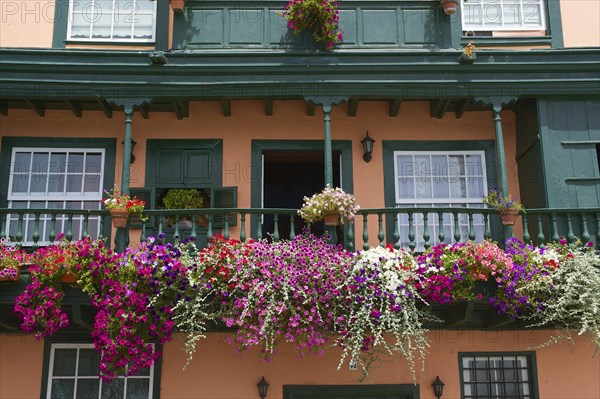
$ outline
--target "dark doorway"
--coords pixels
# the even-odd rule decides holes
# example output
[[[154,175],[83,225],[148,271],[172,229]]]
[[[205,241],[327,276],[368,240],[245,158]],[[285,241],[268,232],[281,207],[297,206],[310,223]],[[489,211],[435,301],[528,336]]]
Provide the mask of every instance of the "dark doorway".
[[[285,208],[298,209],[302,207],[304,196],[309,196],[322,190],[324,186],[324,155],[322,150],[263,150],[263,208]],[[333,181],[334,187],[340,187],[340,169],[341,151],[333,151]],[[279,232],[281,238],[288,238],[290,233],[290,219],[286,217],[278,221]],[[263,236],[273,232],[274,221],[273,216],[265,216],[263,228]],[[305,226],[304,222],[297,215],[294,219],[296,234],[301,233]],[[322,223],[316,223],[312,228],[313,233],[320,235],[324,230]]]
[[[283,398],[286,399],[349,399],[419,399],[420,396],[419,385],[406,384],[388,385],[379,385],[288,385],[283,385]]]

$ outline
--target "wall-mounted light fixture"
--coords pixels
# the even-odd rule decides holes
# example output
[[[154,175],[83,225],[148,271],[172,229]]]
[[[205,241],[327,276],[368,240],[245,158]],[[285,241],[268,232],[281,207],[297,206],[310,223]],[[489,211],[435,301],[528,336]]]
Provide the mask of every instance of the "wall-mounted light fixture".
[[[442,396],[444,387],[445,384],[439,379],[439,376],[437,376],[435,381],[432,383],[433,391],[434,389],[434,394],[436,397],[438,399]]]
[[[269,385],[268,383],[263,376],[261,380],[257,383],[258,391],[259,395],[261,399],[265,399],[266,398]]]
[[[373,145],[375,141],[369,135],[367,130],[366,135],[366,136],[365,136],[361,142],[363,146],[364,154],[363,153],[363,158],[365,162],[370,162],[372,158]]]
[[[132,140],[131,141],[131,149],[130,162],[131,164],[135,162],[134,149],[137,143],[136,141]],[[124,141],[122,143],[124,146]]]

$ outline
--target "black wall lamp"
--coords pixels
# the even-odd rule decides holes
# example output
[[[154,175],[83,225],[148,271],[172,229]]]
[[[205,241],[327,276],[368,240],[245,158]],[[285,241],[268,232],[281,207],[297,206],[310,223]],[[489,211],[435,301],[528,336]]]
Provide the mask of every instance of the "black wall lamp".
[[[137,143],[136,141],[132,140],[131,141],[131,147],[130,164],[131,164],[135,162],[134,149]],[[124,141],[122,143],[124,146]]]
[[[361,142],[363,146],[364,154],[363,153],[363,158],[365,162],[370,162],[372,158],[373,145],[375,141],[369,135],[367,130],[366,135],[366,136],[365,136]]]
[[[269,385],[268,383],[263,376],[262,378],[257,384],[259,395],[261,399],[265,399],[266,398]]]
[[[434,389],[434,394],[436,397],[438,399],[442,396],[444,387],[445,384],[439,379],[439,376],[437,376],[435,381],[432,383],[433,391]]]

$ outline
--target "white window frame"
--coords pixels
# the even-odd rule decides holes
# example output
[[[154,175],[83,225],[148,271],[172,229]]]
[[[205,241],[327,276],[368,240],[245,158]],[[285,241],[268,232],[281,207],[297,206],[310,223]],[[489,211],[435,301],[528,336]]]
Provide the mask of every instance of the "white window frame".
[[[152,37],[147,39],[143,38],[135,38],[134,35],[136,24],[136,13],[138,9],[136,5],[137,1],[150,1],[148,0],[113,0],[113,4],[110,10],[103,10],[94,2],[97,0],[69,0],[69,14],[67,26],[67,40],[74,42],[104,42],[127,43],[152,43],[156,41],[157,7],[158,0],[153,0],[154,8],[152,26]],[[89,26],[89,36],[84,38],[78,37],[72,37],[72,25],[74,20],[73,7],[76,2],[81,3],[86,2],[86,20]],[[111,20],[110,37],[96,38],[93,37],[93,24],[96,19],[95,12],[111,12]],[[114,34],[115,24],[119,23],[122,18],[124,23],[131,23],[131,38],[113,38]],[[132,4],[130,10],[127,4],[125,11],[131,11],[127,15],[115,16],[115,10],[119,9],[115,7],[115,3]]]
[[[546,0],[478,0],[482,3],[480,7],[482,14],[482,24],[469,24],[467,20],[468,16],[466,11],[469,7],[464,5],[465,3],[473,5],[473,0],[461,0],[461,15],[462,31],[469,31],[542,31],[546,30],[546,12],[547,4]],[[503,6],[504,2],[508,2],[512,4],[517,1],[519,2],[519,24],[514,24],[506,25],[503,10]],[[528,18],[528,12],[527,8],[532,2],[539,6],[540,12],[540,24],[533,25],[525,24],[524,20]],[[491,25],[486,24],[486,7],[498,7],[502,25],[495,24]]]
[[[63,202],[80,203],[80,209],[84,209],[82,202],[97,202],[98,206],[96,209],[100,210],[103,196],[103,185],[105,173],[106,152],[105,148],[81,148],[73,147],[69,148],[51,147],[13,147],[12,151],[7,194],[7,208],[13,208],[13,202],[27,202],[27,209],[32,208],[31,202],[46,202],[46,208],[48,202]],[[80,193],[68,192],[49,194],[47,185],[44,193],[39,192],[31,193],[32,176],[45,173],[46,179],[52,171],[52,165],[48,161],[48,168],[45,172],[41,171],[34,171],[31,164],[27,172],[15,172],[15,158],[16,154],[21,152],[30,153],[32,163],[34,153],[87,153],[101,154],[100,172],[98,172],[99,188],[97,192],[83,192],[83,184]],[[30,176],[28,190],[24,193],[13,193],[13,181],[15,176],[27,174]],[[49,214],[40,216],[40,240],[37,245],[47,245],[51,243],[44,239],[48,234],[51,218]],[[36,217],[32,214],[25,214],[23,220],[23,245],[32,245],[33,241],[27,240],[31,232],[29,230],[33,225]],[[74,215],[73,220],[73,238],[82,238],[84,216]],[[59,214],[56,219],[55,233],[64,232],[69,217],[64,214]],[[90,231],[88,225],[88,234],[93,238],[100,236],[100,216],[92,216],[87,220],[95,222],[97,227],[96,231]],[[64,170],[59,173],[52,173],[65,176],[65,185],[68,176],[79,174],[79,172],[68,173],[68,160]],[[17,214],[10,214],[7,219],[7,231],[10,231],[10,224],[18,221]],[[80,173],[85,176],[85,169]],[[55,209],[66,209],[64,208],[51,208]],[[75,229],[78,224],[79,228]]]
[[[80,356],[79,358],[80,349],[94,349],[94,344],[89,343],[52,343],[50,351],[48,370],[48,378],[46,390],[46,398],[51,399],[52,387],[53,380],[70,379],[75,379],[74,397],[77,398],[77,384],[78,380],[83,380],[96,379],[100,380],[98,398],[101,398],[101,392],[104,382],[99,376],[78,376],[79,364]],[[54,370],[54,359],[56,349],[77,349],[77,353],[75,369],[75,376],[53,376]],[[129,379],[149,379],[149,394],[148,399],[153,399],[154,383],[154,363],[150,366],[148,376],[115,377],[124,380],[124,391],[123,395],[124,399],[127,399],[127,383]]]
[[[446,207],[485,208],[481,197],[451,198],[417,198],[416,191],[416,183],[414,186],[415,194],[413,199],[400,198],[400,188],[398,182],[400,177],[398,171],[398,156],[447,156],[458,155],[462,156],[475,155],[481,156],[481,176],[477,175],[476,177],[482,177],[483,185],[482,190],[484,194],[488,192],[487,183],[486,156],[484,150],[475,150],[431,151],[413,150],[407,151],[397,150],[393,152],[394,168],[394,190],[396,207],[409,209],[413,207],[436,207],[441,210]],[[416,251],[424,251],[423,230],[423,215],[416,212],[413,216],[413,222],[415,237]],[[428,222],[430,238],[430,243],[434,245],[439,243],[438,234],[439,228],[438,213],[428,213]],[[405,215],[399,214],[396,221],[400,234],[400,244],[405,247],[403,238],[408,237],[408,223]],[[446,233],[444,242],[452,242],[455,225],[454,218],[449,214],[444,214],[444,226],[451,234]],[[484,218],[475,214],[473,224],[475,230],[479,232],[476,236],[476,241],[482,241],[484,233]],[[469,222],[466,214],[460,214],[458,225],[462,232],[467,231]],[[462,233],[461,238],[462,243],[468,239],[467,234]],[[470,174],[465,174],[465,178],[469,178]],[[433,194],[433,178],[431,190]]]
[[[472,354],[461,354],[460,359],[460,370],[462,377],[461,398],[475,399],[481,393],[472,391],[472,385],[477,385],[484,384],[489,386],[490,392],[492,398],[502,398],[506,396],[515,396],[501,392],[505,388],[503,384],[516,384],[518,392],[517,397],[525,399],[533,399],[536,397],[534,384],[535,378],[534,373],[533,360],[531,355],[524,353],[499,354],[491,353]],[[503,363],[506,360],[512,358],[525,364],[514,365],[516,367],[492,367],[489,362],[494,361]],[[489,371],[489,381],[480,381],[476,378],[472,381],[470,372]],[[476,364],[472,367],[467,367],[469,361],[484,361],[488,362],[487,367],[483,368],[477,368]],[[517,380],[505,380],[504,375],[506,370],[514,370],[516,377],[518,374]]]

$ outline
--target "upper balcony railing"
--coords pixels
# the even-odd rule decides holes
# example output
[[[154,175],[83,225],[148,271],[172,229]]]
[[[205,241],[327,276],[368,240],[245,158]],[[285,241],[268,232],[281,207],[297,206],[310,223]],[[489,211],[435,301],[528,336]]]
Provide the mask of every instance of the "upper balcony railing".
[[[396,248],[402,247],[419,252],[441,242],[448,243],[490,239],[503,243],[509,230],[503,230],[496,210],[481,208],[423,208],[381,208],[360,210],[353,222],[328,231],[338,243],[343,244],[348,250],[367,249],[371,246],[393,243]],[[242,240],[267,238],[271,240],[292,239],[306,227],[318,235],[326,231],[320,222],[311,227],[304,224],[294,209],[261,209],[245,208],[211,209],[204,208],[189,210],[149,210],[144,213],[149,217],[146,222],[131,220],[129,226],[132,239],[144,240],[150,236],[164,235],[166,240],[173,240],[194,237],[200,246],[204,246],[209,238],[218,233],[228,238],[236,238]],[[18,245],[32,247],[51,244],[62,233],[69,241],[83,237],[102,238],[110,235],[110,217],[107,211],[96,210],[20,209],[0,209],[0,239],[7,238]],[[581,209],[529,209],[526,214],[522,214],[519,229],[515,228],[518,237],[539,245],[565,238],[569,243],[578,240],[585,242],[592,241],[600,249],[600,208]]]
[[[174,25],[173,48],[189,50],[200,49],[275,49],[294,50],[323,49],[323,46],[314,42],[309,33],[296,35],[287,27],[287,23],[281,14],[288,1],[278,0],[187,0],[183,13],[175,18]],[[425,49],[450,47],[451,18],[443,14],[439,0],[345,0],[339,3],[340,19],[340,28],[344,34],[343,41],[334,47],[340,49],[397,48]]]

